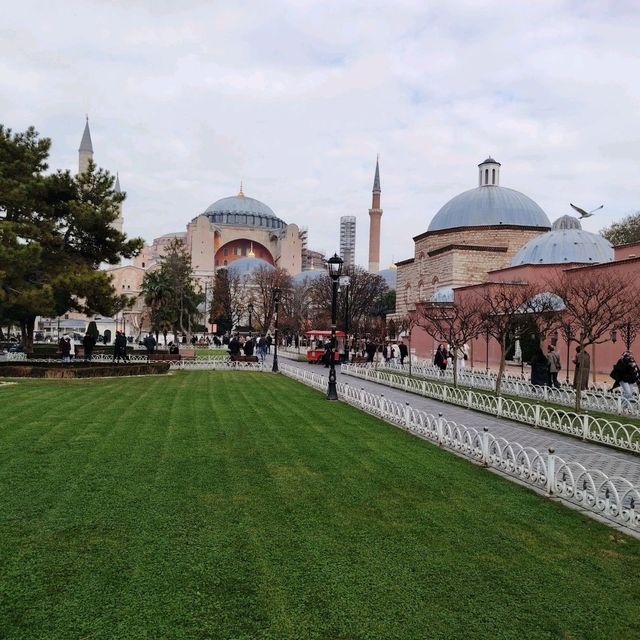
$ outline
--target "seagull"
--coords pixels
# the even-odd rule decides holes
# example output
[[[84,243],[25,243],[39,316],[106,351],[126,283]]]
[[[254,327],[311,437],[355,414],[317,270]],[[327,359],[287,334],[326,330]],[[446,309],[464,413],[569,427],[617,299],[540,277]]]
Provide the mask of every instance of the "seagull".
[[[570,206],[575,210],[581,214],[579,219],[582,219],[590,217],[594,214],[594,212],[599,210],[603,208],[604,205],[601,205],[598,207],[589,212],[571,203],[570,202]]]

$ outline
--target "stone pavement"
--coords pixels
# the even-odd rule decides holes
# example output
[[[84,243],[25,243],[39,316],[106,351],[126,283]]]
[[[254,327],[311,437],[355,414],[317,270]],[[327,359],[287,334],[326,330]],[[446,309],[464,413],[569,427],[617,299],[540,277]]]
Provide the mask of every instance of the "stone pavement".
[[[640,457],[633,454],[550,431],[515,422],[421,396],[355,377],[341,374],[340,367],[336,368],[338,382],[345,382],[354,387],[383,395],[389,399],[403,404],[407,402],[414,408],[436,415],[440,413],[448,420],[481,430],[486,426],[492,435],[533,448],[545,454],[549,447],[553,447],[557,455],[564,459],[578,462],[588,469],[598,469],[610,476],[620,476],[625,478],[636,486],[640,486]],[[315,365],[291,360],[284,354],[278,353],[281,362],[314,372],[328,377],[328,370],[321,365]],[[272,360],[268,355],[269,367]]]

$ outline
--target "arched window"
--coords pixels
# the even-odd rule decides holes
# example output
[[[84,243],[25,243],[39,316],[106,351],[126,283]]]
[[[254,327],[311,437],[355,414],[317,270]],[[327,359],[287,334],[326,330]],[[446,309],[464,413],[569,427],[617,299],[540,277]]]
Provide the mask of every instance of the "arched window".
[[[488,185],[489,183],[489,170],[487,169],[485,169],[485,185]]]
[[[493,169],[492,170],[492,184],[495,185],[496,181],[496,172],[495,168]]]

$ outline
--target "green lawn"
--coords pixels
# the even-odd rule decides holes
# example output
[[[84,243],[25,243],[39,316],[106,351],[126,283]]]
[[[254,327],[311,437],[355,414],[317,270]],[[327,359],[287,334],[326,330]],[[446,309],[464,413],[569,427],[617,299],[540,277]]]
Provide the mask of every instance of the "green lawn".
[[[171,376],[90,381],[24,381],[0,388],[0,638],[59,639],[182,638],[367,639],[634,639],[640,637],[640,543],[343,404],[327,402],[322,395],[279,375],[238,372],[182,372]]]

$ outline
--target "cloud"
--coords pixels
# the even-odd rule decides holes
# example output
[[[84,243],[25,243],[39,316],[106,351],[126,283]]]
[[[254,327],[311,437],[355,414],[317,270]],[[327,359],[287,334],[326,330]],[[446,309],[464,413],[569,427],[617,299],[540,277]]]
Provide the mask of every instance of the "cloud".
[[[21,130],[32,124],[54,141],[50,166],[74,168],[85,112],[90,114],[96,161],[120,175],[127,197],[124,228],[131,234],[152,237],[178,230],[215,200],[237,192],[241,178],[247,194],[266,202],[284,219],[309,228],[310,245],[331,252],[337,248],[340,215],[357,215],[357,262],[367,264],[368,212],[376,153],[381,153],[383,264],[412,255],[412,236],[424,231],[439,208],[457,193],[476,186],[476,165],[490,153],[503,163],[502,184],[522,191],[538,202],[552,219],[568,212],[569,200],[590,207],[605,203],[605,209],[584,224],[592,231],[640,207],[640,187],[637,180],[640,90],[640,55],[636,43],[640,19],[631,2],[582,2],[543,0],[534,3],[491,1],[422,2],[286,1],[93,2],[27,0],[14,7],[0,33],[0,111],[5,125]]]

